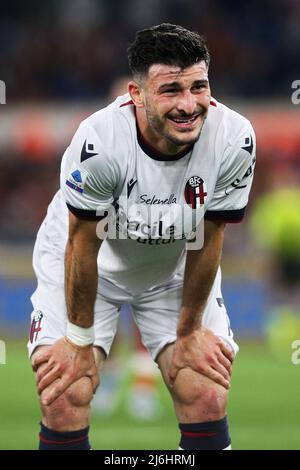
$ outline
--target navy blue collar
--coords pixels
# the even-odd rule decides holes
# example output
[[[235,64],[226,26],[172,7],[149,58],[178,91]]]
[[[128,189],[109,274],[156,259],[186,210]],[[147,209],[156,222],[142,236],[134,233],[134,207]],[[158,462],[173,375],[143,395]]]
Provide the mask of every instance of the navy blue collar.
[[[188,148],[177,154],[173,156],[167,155],[160,152],[155,149],[147,142],[145,140],[141,134],[138,125],[137,121],[136,120],[137,137],[138,143],[142,150],[151,158],[155,160],[162,161],[175,161],[180,159],[184,157],[191,152],[192,149],[194,144],[191,144]]]

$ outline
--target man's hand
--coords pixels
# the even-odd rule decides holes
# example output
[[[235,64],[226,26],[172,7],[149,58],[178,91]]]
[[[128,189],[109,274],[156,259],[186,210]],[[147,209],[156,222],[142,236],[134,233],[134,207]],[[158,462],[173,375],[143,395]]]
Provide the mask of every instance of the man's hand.
[[[223,341],[210,330],[202,326],[202,327],[185,336],[181,336],[176,339],[171,368],[169,372],[170,384],[173,385],[180,370],[184,368],[189,368],[204,375],[227,389],[230,387],[231,365],[234,358],[233,354],[226,346]]]
[[[32,366],[33,370],[37,373],[37,379],[38,391],[40,395],[47,387],[47,392],[43,393],[42,404],[48,406],[64,393],[68,387],[82,377],[90,377],[94,393],[99,383],[98,372],[96,366],[93,351],[93,346],[78,347],[65,338],[62,338],[57,341],[48,349],[44,352],[38,353],[35,357]],[[39,369],[42,364],[46,365]]]

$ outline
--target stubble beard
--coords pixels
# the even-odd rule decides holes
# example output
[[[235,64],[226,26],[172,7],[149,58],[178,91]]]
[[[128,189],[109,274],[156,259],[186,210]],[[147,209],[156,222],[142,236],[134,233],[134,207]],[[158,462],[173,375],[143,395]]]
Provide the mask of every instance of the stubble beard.
[[[181,147],[185,145],[191,145],[195,143],[199,140],[204,123],[206,119],[207,115],[203,116],[203,120],[199,128],[196,136],[192,138],[182,140],[182,139],[173,134],[165,128],[164,124],[160,117],[154,116],[148,111],[146,111],[147,119],[148,123],[151,128],[155,133],[160,135],[171,143],[176,146]],[[186,134],[190,131],[185,131],[187,132],[182,132],[182,135]]]

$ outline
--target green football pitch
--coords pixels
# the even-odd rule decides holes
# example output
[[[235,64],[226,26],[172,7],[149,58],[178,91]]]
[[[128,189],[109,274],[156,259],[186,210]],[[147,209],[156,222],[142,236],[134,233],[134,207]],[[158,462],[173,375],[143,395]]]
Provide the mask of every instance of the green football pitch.
[[[229,415],[233,449],[300,449],[300,365],[294,365],[288,360],[279,362],[275,360],[262,344],[242,344],[240,352],[234,366],[234,374],[230,395]],[[6,365],[0,365],[0,449],[36,449],[39,419],[39,413],[34,388],[34,381],[26,355],[25,342],[6,341]],[[169,398],[161,383],[158,390],[162,411],[158,418],[145,422],[129,416],[127,395],[130,387],[130,376],[119,384],[119,397],[118,404],[110,415],[102,416],[94,412],[92,422],[91,441],[94,449],[178,449],[178,434],[177,425]],[[128,357],[122,359],[125,369]]]

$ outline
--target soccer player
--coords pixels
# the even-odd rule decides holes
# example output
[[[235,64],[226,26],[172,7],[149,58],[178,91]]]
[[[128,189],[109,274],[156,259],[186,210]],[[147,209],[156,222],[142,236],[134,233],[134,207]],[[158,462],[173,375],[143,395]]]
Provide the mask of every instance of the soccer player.
[[[119,311],[123,303],[130,303],[143,341],[159,368],[173,400],[181,434],[179,448],[184,449],[229,449],[231,445],[226,410],[232,363],[237,350],[222,297],[220,262],[226,223],[241,221],[247,204],[255,160],[255,137],[249,121],[212,98],[208,79],[209,53],[202,36],[176,25],[162,24],[139,32],[127,51],[133,79],[128,84],[129,94],[119,97],[111,104],[83,121],[63,157],[61,169],[61,187],[49,206],[47,215],[38,233],[33,258],[38,285],[32,297],[33,308],[29,352],[36,377],[42,414],[39,449],[90,449],[88,437],[90,404],[99,381],[99,372],[108,354],[116,331]],[[199,227],[203,227],[204,241],[202,247]],[[104,225],[109,236],[104,236]]]

